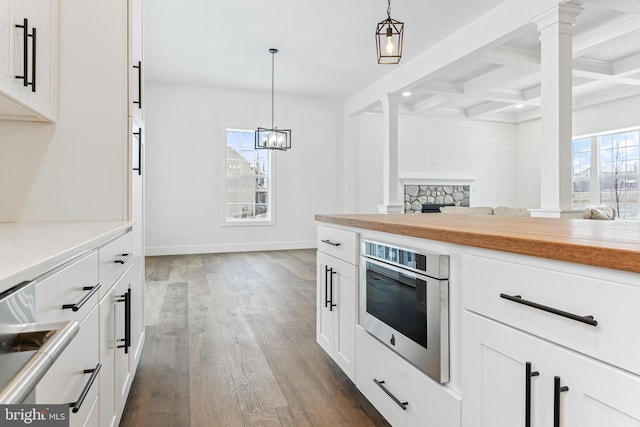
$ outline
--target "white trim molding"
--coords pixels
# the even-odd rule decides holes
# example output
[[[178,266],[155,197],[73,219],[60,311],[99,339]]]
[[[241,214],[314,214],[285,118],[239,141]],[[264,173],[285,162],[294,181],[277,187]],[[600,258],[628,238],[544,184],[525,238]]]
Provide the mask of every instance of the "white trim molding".
[[[403,186],[412,185],[448,185],[471,185],[475,179],[469,178],[443,178],[421,177],[405,178],[401,177],[400,180]]]
[[[270,242],[231,243],[225,244],[195,245],[173,246],[158,246],[146,247],[145,252],[145,256],[155,256],[178,255],[218,253],[264,251],[302,249],[312,249],[316,248],[317,244],[316,240],[311,240],[307,241],[292,241]]]

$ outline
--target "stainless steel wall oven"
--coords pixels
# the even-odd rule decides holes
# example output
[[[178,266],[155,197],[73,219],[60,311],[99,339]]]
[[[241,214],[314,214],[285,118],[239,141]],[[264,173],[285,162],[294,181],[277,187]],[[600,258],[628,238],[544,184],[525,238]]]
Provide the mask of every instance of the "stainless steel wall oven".
[[[441,383],[449,382],[449,256],[397,247],[389,244],[363,240],[361,244],[360,283],[360,324],[367,331],[433,379]]]

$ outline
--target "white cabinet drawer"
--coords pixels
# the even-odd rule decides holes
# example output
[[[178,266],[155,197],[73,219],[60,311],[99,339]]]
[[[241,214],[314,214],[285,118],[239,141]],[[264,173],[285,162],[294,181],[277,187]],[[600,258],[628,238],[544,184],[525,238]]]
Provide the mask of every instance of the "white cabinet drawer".
[[[351,264],[358,265],[358,236],[355,232],[319,225],[317,233],[317,250],[328,254]]]
[[[360,327],[356,327],[356,386],[388,421],[394,426],[405,426],[409,427],[431,425],[441,427],[459,427],[461,416],[461,403],[460,398],[443,386],[435,382],[427,377],[410,364],[379,342]],[[397,403],[382,387],[398,400]],[[381,387],[376,382],[383,382]],[[404,410],[399,404],[405,405]]]
[[[95,377],[93,383],[89,383],[94,372],[85,372],[97,368],[99,359],[98,352],[98,308],[96,305],[81,324],[78,334],[51,367],[36,387],[36,404],[68,404],[77,402],[84,389],[89,389],[77,412],[69,411],[71,426],[84,426],[93,411],[98,396],[100,371]]]
[[[640,340],[630,338],[640,335],[640,311],[637,306],[640,299],[640,287],[521,264],[477,256],[465,255],[463,262],[464,273],[463,302],[465,309],[481,314],[577,351],[636,373],[640,373]],[[591,316],[598,323],[594,326],[584,322],[592,320],[586,316]],[[566,317],[575,314],[577,318]],[[531,301],[535,306],[527,305]]]
[[[132,265],[133,255],[133,248],[132,233],[128,232],[99,250],[99,275],[100,283],[103,285],[100,291],[100,298],[108,293],[109,290],[121,275]]]
[[[54,273],[36,284],[36,317],[39,322],[52,322],[73,320],[79,322],[97,305],[99,289],[95,289],[98,284],[98,254],[95,250],[90,254]]]

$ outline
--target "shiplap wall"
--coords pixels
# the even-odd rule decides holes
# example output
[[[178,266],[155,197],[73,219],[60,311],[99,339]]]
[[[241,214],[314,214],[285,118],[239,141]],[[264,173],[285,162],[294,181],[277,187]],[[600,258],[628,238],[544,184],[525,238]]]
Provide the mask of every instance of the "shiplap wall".
[[[356,210],[360,213],[368,213],[377,212],[377,205],[382,204],[382,188],[383,184],[382,169],[383,162],[382,147],[382,114],[364,113],[354,119],[356,129],[355,133],[357,145],[355,166],[356,194],[352,195],[356,200]]]
[[[471,205],[508,206],[517,207],[517,138],[515,125],[434,117],[401,115],[399,119],[399,176],[405,178],[458,179],[473,179],[471,195]],[[376,205],[382,203],[382,114],[366,113],[354,118],[357,136],[356,165],[356,199],[358,212],[376,212]]]

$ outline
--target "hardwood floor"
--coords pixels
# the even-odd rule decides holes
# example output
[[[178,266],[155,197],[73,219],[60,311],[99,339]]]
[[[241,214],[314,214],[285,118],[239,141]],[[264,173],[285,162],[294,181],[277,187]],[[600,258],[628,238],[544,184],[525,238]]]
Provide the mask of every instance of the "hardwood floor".
[[[146,259],[145,315],[146,325],[146,342],[120,426],[182,427],[195,426],[384,426],[388,424],[315,341],[315,250],[263,252],[152,257]]]

